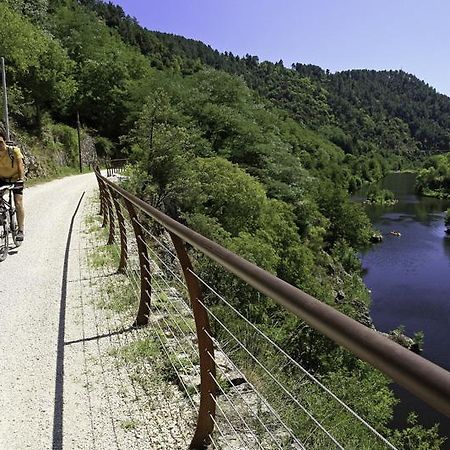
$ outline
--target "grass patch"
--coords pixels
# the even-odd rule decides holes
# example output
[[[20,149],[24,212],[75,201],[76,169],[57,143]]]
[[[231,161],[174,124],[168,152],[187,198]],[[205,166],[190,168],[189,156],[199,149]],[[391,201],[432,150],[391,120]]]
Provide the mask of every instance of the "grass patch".
[[[161,357],[161,350],[157,342],[148,338],[146,338],[127,345],[118,350],[117,349],[117,353],[124,358],[127,362],[131,363],[135,363],[142,359],[150,359],[153,361]]]
[[[116,312],[124,312],[130,309],[130,307],[137,307],[138,301],[139,301],[135,296],[134,292],[131,287],[129,279],[122,275],[114,275],[114,281],[110,278],[105,288],[106,293],[106,297],[103,303],[103,306]]]
[[[130,431],[136,429],[138,426],[139,425],[137,421],[133,420],[125,420],[120,423],[121,428],[127,431]]]
[[[84,221],[85,225],[89,226],[95,224],[99,226],[100,226],[100,216],[90,214],[92,215],[87,215],[84,219]]]
[[[118,265],[120,258],[120,248],[116,243],[111,245],[105,245],[97,247],[96,252],[89,255],[89,263],[94,269],[98,269],[105,266],[114,265]]]
[[[195,333],[195,322],[192,317],[188,317],[177,315],[178,316],[173,316],[169,319],[173,329],[174,333],[183,335]]]
[[[95,214],[91,214],[89,215],[88,215],[84,218],[85,232],[89,234],[98,233],[99,236],[101,233],[101,229],[102,217],[99,215]]]

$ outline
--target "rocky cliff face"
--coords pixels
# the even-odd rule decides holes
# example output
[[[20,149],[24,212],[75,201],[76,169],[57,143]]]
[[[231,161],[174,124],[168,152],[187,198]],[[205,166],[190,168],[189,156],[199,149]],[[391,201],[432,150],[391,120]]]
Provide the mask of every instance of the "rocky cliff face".
[[[97,163],[97,155],[95,147],[95,141],[93,137],[85,132],[84,132],[81,138],[81,148],[82,164],[91,168],[95,167]]]

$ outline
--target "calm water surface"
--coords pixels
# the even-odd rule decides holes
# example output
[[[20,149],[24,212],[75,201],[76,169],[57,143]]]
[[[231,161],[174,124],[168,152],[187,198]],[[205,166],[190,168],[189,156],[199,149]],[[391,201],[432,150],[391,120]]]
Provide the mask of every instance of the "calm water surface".
[[[389,174],[383,182],[383,186],[393,191],[400,202],[392,207],[367,206],[367,211],[375,228],[381,231],[384,237],[383,242],[374,246],[367,252],[361,255],[363,266],[366,271],[365,282],[372,292],[372,302],[371,315],[377,328],[382,331],[388,331],[401,325],[405,326],[406,334],[411,335],[418,331],[423,331],[425,335],[423,356],[450,371],[450,238],[445,233],[444,219],[446,210],[450,205],[450,201],[419,197],[414,194],[415,174]],[[395,391],[404,403],[396,409],[395,423],[399,426],[404,420],[405,412],[414,407],[420,414],[420,422],[429,425],[437,421],[441,422],[441,433],[450,437],[450,420],[436,413],[421,402],[396,386]],[[391,236],[390,231],[399,231],[402,237]],[[450,450],[450,441],[445,448]]]

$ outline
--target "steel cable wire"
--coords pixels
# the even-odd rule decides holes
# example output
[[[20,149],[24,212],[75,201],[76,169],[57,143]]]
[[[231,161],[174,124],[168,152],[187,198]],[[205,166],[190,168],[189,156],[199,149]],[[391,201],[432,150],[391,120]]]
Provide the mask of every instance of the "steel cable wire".
[[[132,271],[128,274],[129,280],[130,278],[131,285],[135,295],[135,297],[139,298],[139,293],[138,295],[139,287],[137,284],[138,282],[136,279],[134,275],[136,275],[134,271]],[[164,351],[167,353],[164,345],[158,334],[159,333],[155,333],[157,337],[160,341],[162,347],[164,347]],[[149,375],[146,365],[144,365],[144,369],[147,374],[148,377]],[[192,401],[190,397],[188,392],[186,391],[188,398]],[[159,415],[157,415],[158,425],[159,423]],[[194,413],[196,408],[193,404],[194,411]],[[161,431],[164,428],[160,426]],[[176,368],[174,367],[174,368],[176,372]],[[147,335],[149,334],[151,333],[147,333]]]
[[[303,445],[294,434],[288,425],[284,423],[282,419],[279,415],[270,404],[253,384],[247,379],[245,375],[236,365],[230,358],[226,353],[222,346],[215,340],[214,340],[217,347],[225,356],[234,369],[238,371],[246,381],[246,383],[250,386],[252,390],[257,396],[265,406],[280,423],[283,427],[299,445]],[[257,415],[256,416],[261,424],[265,427]],[[244,399],[242,395],[241,396],[242,400],[249,406]],[[206,332],[211,339],[215,339],[213,337]],[[270,430],[267,430],[269,433],[270,435]]]
[[[319,380],[296,361],[257,327],[244,316],[239,311],[211,286],[194,272],[188,269],[191,274],[196,278],[210,291],[223,302],[263,338],[300,370],[312,381],[328,394],[354,417],[359,421],[385,444],[393,450],[397,450],[397,448],[375,429],[363,418],[325,386]]]
[[[183,331],[176,322],[174,322],[176,326],[179,330],[180,332],[183,336],[185,339],[187,335]],[[263,426],[269,433],[272,437],[275,443],[276,442],[277,443],[276,439],[273,436],[263,422],[260,421]],[[301,443],[291,432],[293,438],[296,442],[298,444],[303,448],[304,448]],[[197,354],[197,350],[190,341],[190,346],[192,351]],[[154,277],[153,280],[161,292],[161,287]],[[166,311],[168,316],[170,316],[170,311],[163,304],[165,311]],[[174,302],[170,301],[175,310],[179,313],[179,311],[176,307]],[[164,277],[161,276],[163,275],[159,275],[159,278],[165,281]],[[290,431],[290,429],[284,423],[286,430]],[[233,403],[232,405],[233,409],[237,412],[235,407]],[[207,352],[210,357],[212,357],[212,355],[208,352]],[[226,396],[230,403],[232,401]],[[181,304],[185,305],[185,302],[181,302]],[[241,395],[242,400],[245,402],[245,401]],[[228,421],[227,417],[224,418]],[[192,313],[191,309],[189,312]],[[246,425],[244,420],[243,423]],[[278,443],[279,448],[281,448]],[[186,320],[185,323],[187,324]],[[194,330],[191,331],[194,332]]]
[[[222,327],[235,341],[250,357],[272,380],[311,420],[332,440],[339,449],[344,450],[342,446],[324,427],[284,386],[280,383],[264,365],[264,364],[260,362],[258,358],[253,355],[246,347],[228,328],[201,300],[197,299],[208,312]]]
[[[184,316],[180,313],[179,309],[175,306],[175,302],[169,300],[170,303],[175,310],[179,316],[183,317],[184,323],[189,327],[191,332],[195,334],[195,332],[184,318]],[[179,324],[172,320],[175,325],[184,338],[189,337],[180,327]],[[192,351],[196,354],[198,353],[198,349],[195,348],[193,344],[189,340],[190,347]],[[153,277],[153,281],[155,281],[156,286],[161,292],[162,290],[160,284]],[[192,311],[187,307],[185,302],[181,301],[180,303],[185,306],[192,316]],[[170,316],[170,312],[168,308],[163,304],[163,306],[168,316]],[[253,433],[246,423],[242,420],[245,426],[247,426],[248,430],[254,435]],[[159,278],[165,282],[165,278],[160,275],[159,274]],[[230,424],[228,417],[224,417],[232,428],[231,422]],[[232,405],[233,409],[239,414],[234,405]],[[239,436],[236,431],[236,434],[241,441],[243,443]],[[194,365],[191,366],[195,369],[197,368]],[[199,372],[197,369],[196,371],[197,375]],[[263,448],[260,443],[260,448]],[[223,411],[221,408],[219,404],[219,408]],[[207,353],[211,356],[209,352]],[[161,297],[158,298],[161,300]],[[159,311],[160,312],[159,308],[157,308]],[[227,399],[231,402],[231,400]]]
[[[196,337],[196,333],[194,329],[192,327],[186,320],[183,314],[179,313],[179,310],[176,308],[175,303],[169,300],[170,304],[174,307],[175,310],[189,329],[190,332],[191,330],[191,335],[193,335],[195,339]],[[183,335],[183,337],[187,337],[188,335],[180,328],[179,324],[174,321],[175,324]],[[168,316],[170,316],[170,312],[166,306],[163,304],[167,302],[162,302],[163,306],[166,311]],[[195,348],[193,344],[192,343],[192,348],[194,352],[198,353],[198,349]],[[159,287],[159,283],[155,280],[155,284]],[[161,297],[158,298],[161,300]]]
[[[211,419],[214,424],[214,430],[217,430],[221,436],[224,440],[228,440],[227,439],[224,433],[219,425],[217,421],[217,418],[210,414],[209,415]]]
[[[240,420],[251,434],[254,436],[260,448],[264,449],[261,443],[257,437],[248,425],[232,401],[221,386],[218,379],[211,373],[208,373],[214,381],[216,385],[232,407],[235,412],[238,416]],[[220,408],[227,421],[229,421],[224,411]],[[221,369],[220,367],[219,370],[223,376],[227,377]],[[218,406],[218,399],[214,399],[215,402]],[[213,359],[212,355],[208,352],[207,352],[209,356]],[[274,441],[277,445],[277,443],[274,437]],[[281,446],[278,445],[279,448],[282,449]],[[267,432],[269,430],[266,428]]]
[[[277,443],[277,441],[265,423],[261,419],[258,414],[256,414],[249,403],[245,399],[244,395],[238,391],[237,392],[238,395],[247,408],[266,431],[274,442]],[[268,407],[268,403],[264,403],[265,399],[257,392],[255,387],[246,379],[246,383],[252,388],[252,390],[263,403]],[[220,346],[219,349],[233,366],[235,371],[236,370],[245,378],[244,374],[237,368],[223,351]],[[228,377],[220,366],[221,365],[216,365],[219,371],[229,382],[232,386],[232,380]],[[212,359],[212,355],[208,352],[207,353]],[[292,434],[291,436],[295,439],[297,438]],[[289,429],[287,425],[283,428]],[[247,426],[249,425],[245,422]]]
[[[196,335],[196,331],[193,327],[186,319],[186,315],[175,306],[176,304],[175,302],[168,300],[174,308],[176,312],[180,316],[187,327],[188,327],[192,334]],[[191,318],[194,319],[194,315],[193,314],[192,309],[190,309],[186,302],[179,300],[181,301],[177,303],[180,303],[184,308]],[[153,279],[157,285],[157,286],[160,290],[160,291],[164,292],[164,288],[163,290],[160,285],[156,280],[154,277]],[[166,284],[166,283],[165,279],[160,276],[160,279]],[[167,286],[171,287],[168,284],[167,285]]]
[[[191,403],[194,412],[197,413],[198,409],[198,405],[195,404],[183,379],[179,372],[173,363],[172,363],[170,355],[159,333],[155,333],[159,341],[161,346],[166,354],[167,358],[171,364],[176,374],[182,385],[183,389]],[[220,448],[211,435],[209,438],[215,449],[216,448]],[[162,334],[165,333],[158,320],[158,326]],[[199,393],[195,386],[194,386],[197,396]],[[214,418],[212,416],[211,419],[215,422]],[[186,303],[180,302],[184,305]],[[160,310],[157,311],[160,313]]]
[[[286,392],[310,418],[310,419],[314,421],[319,428],[321,428],[324,433],[328,435],[328,436],[338,447],[342,449],[342,447],[307,410],[286,390]],[[180,281],[180,284],[185,285],[180,279],[154,251],[141,237],[139,237],[141,241],[146,245],[147,249],[151,251],[157,258],[176,279]],[[282,422],[281,418],[277,417],[284,426],[285,426],[287,431],[290,432],[290,430],[288,426]],[[189,271],[196,276],[196,278],[204,284],[206,283],[198,277],[193,271]],[[211,314],[211,311],[201,302],[200,302],[205,309]],[[300,441],[294,436],[292,437],[297,441],[299,445],[302,445]],[[265,373],[271,374],[264,366],[260,366],[267,372]],[[154,263],[151,261],[143,255],[146,259],[149,264]],[[272,413],[276,415],[276,413],[272,408]],[[237,339],[234,335],[230,335],[235,339]],[[240,346],[243,345],[238,339]],[[163,319],[166,324],[167,325],[166,319]],[[175,338],[176,339],[175,335],[172,333]],[[266,405],[269,407],[270,409],[270,405]],[[261,363],[257,360],[260,365]],[[218,319],[214,316],[216,320]],[[177,340],[177,341],[179,345],[179,341]],[[250,356],[252,354],[249,352]]]
[[[240,442],[241,442],[245,447],[246,443],[238,432],[231,423],[226,414],[223,410],[217,398],[211,393],[209,393],[209,395],[222,414],[226,421],[237,437]],[[217,414],[216,417],[217,419]]]
[[[156,242],[174,258],[177,259],[177,255],[174,253],[166,246],[155,236],[137,219],[135,217],[134,222],[138,224],[144,232]]]
[[[163,314],[161,314],[161,310],[155,305],[151,306],[157,310],[157,311],[161,316],[162,320],[164,320],[166,326],[167,326],[167,322],[165,319]],[[156,322],[161,331],[163,335],[165,335],[164,330],[158,320]],[[180,377],[179,378],[179,373],[176,369],[172,362],[170,361],[178,376],[178,377],[183,384],[184,386],[184,383]],[[158,333],[156,334],[160,341],[165,350],[167,348],[166,347],[162,341],[160,336]],[[177,342],[179,345],[179,342],[176,337],[172,330],[171,332],[174,338]],[[199,392],[195,385],[194,388],[198,396]],[[186,389],[186,393],[187,393],[189,398],[191,397]],[[161,298],[158,299],[161,300]],[[155,296],[157,295],[156,293]],[[171,327],[166,327],[169,328]]]
[[[141,238],[143,237],[138,236],[139,240],[146,246],[147,250],[149,250],[166,268],[177,280],[179,283],[187,288],[187,286],[182,278],[171,269],[168,266],[165,261],[163,261],[159,255]],[[146,260],[149,264],[154,264],[154,261],[151,261],[145,254],[141,253],[141,254]]]

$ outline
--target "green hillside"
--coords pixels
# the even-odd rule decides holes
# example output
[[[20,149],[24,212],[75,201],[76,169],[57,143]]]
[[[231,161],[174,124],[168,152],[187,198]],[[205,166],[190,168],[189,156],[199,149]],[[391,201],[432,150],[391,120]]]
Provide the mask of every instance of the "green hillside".
[[[199,42],[143,29],[118,7],[93,0],[44,0],[22,1],[4,0],[0,2],[0,54],[7,58],[13,127],[19,136],[48,143],[57,130],[69,130],[78,111],[87,133],[94,135],[98,156],[127,156],[131,163],[127,187],[147,201],[255,263],[368,326],[372,326],[369,314],[370,295],[363,283],[357,251],[369,244],[373,231],[363,208],[349,199],[349,192],[365,182],[379,180],[389,169],[411,166],[426,153],[448,150],[448,113],[450,101],[410,75],[399,73],[357,71],[333,75],[317,67],[298,65],[288,70],[280,63],[259,62],[256,57],[238,58],[229,53],[222,54]],[[305,365],[401,448],[440,448],[436,427],[428,430],[413,424],[404,430],[388,429],[396,401],[384,377],[247,287],[235,282],[199,256],[195,261],[203,276],[301,363]],[[341,388],[352,384],[355,377],[359,378],[358,396]],[[45,153],[55,152],[55,146],[45,145]]]
[[[228,52],[222,54],[201,42],[179,36],[151,31],[144,29],[133,19],[126,15],[120,7],[92,0],[80,1],[99,14],[109,26],[117,30],[125,41],[138,48],[151,59],[152,65],[156,67],[178,67],[185,73],[198,69],[201,63],[210,67],[243,76],[248,86],[292,113],[297,120],[306,125],[317,129],[324,125],[332,127],[322,131],[347,152],[355,154],[366,153],[372,150],[410,155],[414,158],[422,153],[445,152],[450,150],[450,99],[411,74],[399,71],[352,70],[333,74],[317,66],[298,63],[288,69],[283,66],[282,61],[278,63],[260,62],[257,56],[247,55],[241,58]]]

